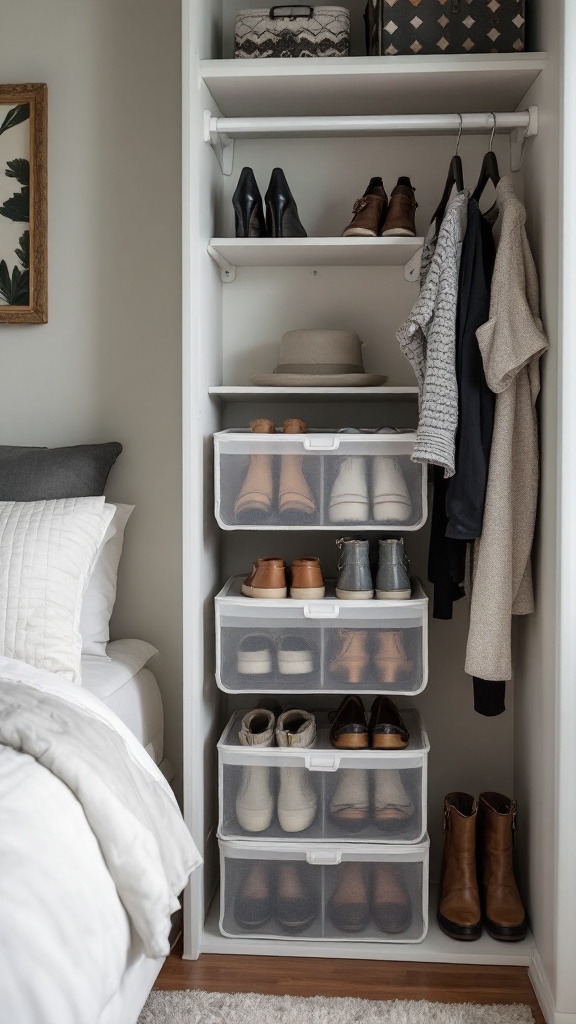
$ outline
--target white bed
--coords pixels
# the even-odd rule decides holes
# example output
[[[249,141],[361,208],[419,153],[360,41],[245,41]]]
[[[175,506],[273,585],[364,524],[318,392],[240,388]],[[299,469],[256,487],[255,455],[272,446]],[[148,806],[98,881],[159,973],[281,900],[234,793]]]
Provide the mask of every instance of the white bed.
[[[131,825],[123,816],[114,823],[114,805],[123,768],[135,774],[140,787],[156,770],[138,743],[129,737],[128,728],[135,732],[143,745],[154,751],[154,761],[162,756],[162,705],[157,683],[149,669],[139,667],[156,652],[150,645],[135,641],[119,641],[110,646],[110,659],[83,659],[81,687],[9,659],[0,659],[0,693],[4,702],[0,723],[0,830],[3,870],[0,874],[0,905],[3,911],[0,932],[0,1005],[9,1010],[10,1024],[134,1024],[165,957],[148,956],[122,901],[148,869],[148,854],[129,870],[122,900],[105,861],[107,839],[113,834],[113,850],[120,849],[119,865],[137,853],[142,841],[120,834]],[[152,792],[133,797],[132,814],[142,807],[151,808],[150,795],[164,804],[154,812],[157,840],[178,833],[178,843],[186,845],[173,812],[155,783],[147,781]],[[86,770],[91,775],[81,803],[75,789],[79,750],[86,750]],[[109,730],[124,737],[125,751],[101,755],[97,743],[108,742]],[[56,716],[34,718],[38,699],[56,701]],[[47,763],[43,752],[52,748],[58,753],[53,765]],[[58,775],[60,765],[72,772],[72,776]],[[110,711],[120,711],[128,729]],[[18,736],[9,730],[12,719],[17,723]],[[108,727],[99,740],[99,721]],[[110,767],[109,783],[100,767]],[[107,785],[106,794],[93,788]],[[59,720],[67,722],[63,735]],[[75,745],[71,756],[65,745]],[[100,817],[100,830],[92,831]],[[125,765],[126,753],[133,768]]]
[[[157,682],[148,665],[158,652],[151,645],[139,640],[117,640],[109,643],[106,647],[108,658],[83,656],[81,666],[82,686],[104,702],[126,725],[148,752],[157,765],[161,765],[164,757],[163,744],[164,718],[162,700]]]

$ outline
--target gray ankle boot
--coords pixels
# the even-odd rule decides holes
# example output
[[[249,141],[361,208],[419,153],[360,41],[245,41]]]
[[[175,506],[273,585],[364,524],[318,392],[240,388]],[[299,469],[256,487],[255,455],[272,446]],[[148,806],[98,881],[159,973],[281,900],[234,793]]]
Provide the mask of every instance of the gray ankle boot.
[[[341,553],[338,563],[339,574],[336,586],[336,598],[347,600],[356,600],[371,599],[374,595],[373,584],[369,561],[369,542],[365,540],[342,539],[337,542],[341,549]]]
[[[385,539],[379,541],[379,563],[376,584],[376,598],[382,600],[406,600],[411,598],[411,587],[408,573],[409,563],[405,553],[402,539]]]

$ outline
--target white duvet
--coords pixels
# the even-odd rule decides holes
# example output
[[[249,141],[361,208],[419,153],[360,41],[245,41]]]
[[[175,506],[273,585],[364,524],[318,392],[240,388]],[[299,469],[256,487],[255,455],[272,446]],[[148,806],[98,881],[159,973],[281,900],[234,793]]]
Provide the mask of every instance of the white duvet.
[[[201,859],[185,826],[169,785],[135,738],[97,698],[61,677],[0,657],[0,1024],[93,1024],[106,1016],[106,1008],[116,995],[136,944],[152,959],[167,955],[170,918],[191,872]]]

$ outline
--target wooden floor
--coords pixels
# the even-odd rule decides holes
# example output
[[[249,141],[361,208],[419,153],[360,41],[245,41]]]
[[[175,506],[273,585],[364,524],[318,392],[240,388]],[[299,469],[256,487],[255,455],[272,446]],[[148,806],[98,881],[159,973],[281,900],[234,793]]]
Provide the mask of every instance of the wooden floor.
[[[274,995],[329,996],[349,996],[377,1000],[401,999],[504,1004],[527,1003],[532,1009],[536,1024],[545,1024],[528,977],[527,967],[476,967],[445,964],[414,964],[383,962],[224,955],[203,955],[196,961],[183,961],[178,951],[168,958],[157,980],[156,988],[168,990],[196,989],[218,992],[255,992]]]

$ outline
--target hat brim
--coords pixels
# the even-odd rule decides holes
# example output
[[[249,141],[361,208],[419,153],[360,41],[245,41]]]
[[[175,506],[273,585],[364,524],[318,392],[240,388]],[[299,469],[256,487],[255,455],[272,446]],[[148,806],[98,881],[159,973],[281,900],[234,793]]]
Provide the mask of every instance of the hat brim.
[[[364,373],[338,374],[323,375],[319,374],[299,374],[274,373],[255,375],[251,376],[251,382],[255,385],[265,387],[374,387],[385,385],[389,378],[383,375]]]

